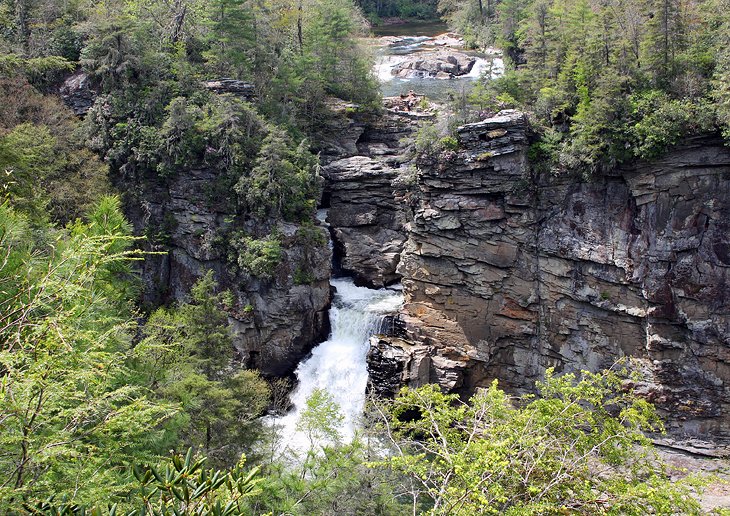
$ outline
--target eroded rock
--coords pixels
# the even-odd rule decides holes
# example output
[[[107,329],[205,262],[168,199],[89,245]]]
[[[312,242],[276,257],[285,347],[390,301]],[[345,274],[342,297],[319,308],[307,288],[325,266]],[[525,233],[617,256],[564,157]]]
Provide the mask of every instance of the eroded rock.
[[[711,137],[688,140],[657,161],[625,168],[586,183],[571,177],[532,177],[527,164],[528,128],[524,114],[509,110],[493,118],[457,129],[461,147],[452,157],[421,162],[416,189],[418,201],[399,268],[406,300],[402,317],[410,343],[430,348],[432,379],[460,391],[472,391],[498,378],[502,386],[517,392],[530,391],[549,366],[559,371],[600,370],[628,358],[645,379],[635,387],[664,411],[674,432],[730,437],[730,155],[720,140]]]
[[[333,162],[323,168],[322,174],[326,181],[326,194],[329,198],[330,207],[328,221],[332,229],[334,241],[340,253],[342,269],[354,275],[357,282],[373,288],[378,288],[395,282],[400,278],[396,270],[406,238],[404,227],[405,215],[396,198],[394,181],[400,172],[382,161],[365,156],[354,156]]]
[[[71,108],[75,115],[84,117],[93,105],[97,97],[97,93],[92,84],[89,74],[83,71],[79,70],[65,80],[63,84],[60,88],[61,97],[65,104]]]
[[[466,75],[470,73],[476,61],[475,57],[463,53],[450,51],[440,51],[436,52],[427,52],[415,54],[414,56],[396,65],[392,70],[392,74],[397,77],[406,79],[415,78],[429,78],[446,79]]]

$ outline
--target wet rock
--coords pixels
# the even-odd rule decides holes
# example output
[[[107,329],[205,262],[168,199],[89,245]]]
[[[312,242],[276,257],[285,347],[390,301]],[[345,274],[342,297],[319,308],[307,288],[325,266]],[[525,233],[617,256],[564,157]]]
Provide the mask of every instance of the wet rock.
[[[448,51],[419,53],[408,59],[396,65],[392,70],[392,74],[397,77],[405,79],[418,78],[450,78],[465,75],[470,73],[476,61],[476,58],[463,53]]]
[[[392,337],[374,336],[370,340],[370,346],[367,357],[367,361],[369,377],[368,391],[379,397],[393,398],[403,385],[408,385],[416,387],[430,382],[430,362],[429,351],[427,347],[414,345],[405,340]]]

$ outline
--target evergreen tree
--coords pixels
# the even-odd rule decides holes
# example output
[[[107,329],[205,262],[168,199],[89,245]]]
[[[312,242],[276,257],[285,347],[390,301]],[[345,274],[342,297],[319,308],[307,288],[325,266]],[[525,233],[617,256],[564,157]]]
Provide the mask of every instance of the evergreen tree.
[[[222,306],[231,303],[229,293],[216,293],[217,285],[210,271],[196,283],[191,292],[191,302],[172,309],[161,308],[152,314],[144,329],[146,337],[135,349],[139,369],[143,371],[150,387],[163,399],[179,404],[181,411],[176,421],[181,446],[201,448],[215,464],[233,466],[239,459],[242,452],[250,448],[261,437],[262,427],[258,418],[268,404],[269,392],[267,385],[255,371],[236,370],[233,363],[234,351],[227,315]]]
[[[131,324],[128,300],[113,297],[126,292],[129,279],[124,273],[131,241],[124,224],[108,223],[112,219],[120,220],[115,201],[104,201],[87,223],[77,222],[70,233],[45,228],[41,233],[31,231],[27,219],[4,204],[0,205],[0,246],[4,255],[0,263],[0,367],[2,374],[0,393],[0,512],[9,513],[25,501],[43,499],[53,494],[86,503],[117,498],[129,488],[128,467],[136,461],[153,459],[164,445],[158,426],[172,416],[173,408],[150,400],[127,366]]]

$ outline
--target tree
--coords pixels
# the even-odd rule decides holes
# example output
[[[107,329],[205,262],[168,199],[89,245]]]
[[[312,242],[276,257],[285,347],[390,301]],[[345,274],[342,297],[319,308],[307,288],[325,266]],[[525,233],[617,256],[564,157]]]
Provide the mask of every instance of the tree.
[[[326,390],[317,388],[306,400],[306,407],[302,412],[296,426],[296,430],[305,433],[310,443],[310,451],[316,450],[318,446],[327,443],[337,443],[341,441],[340,428],[344,420],[339,407]]]
[[[318,175],[317,160],[309,151],[305,141],[294,147],[286,133],[274,127],[264,139],[261,148],[251,171],[242,175],[235,188],[248,211],[258,215],[296,221],[310,218],[316,206],[312,200],[317,198],[321,180]]]
[[[643,433],[661,430],[661,424],[653,408],[626,388],[618,375],[611,372],[556,376],[548,369],[545,381],[538,384],[539,396],[512,400],[494,383],[464,403],[455,395],[442,393],[437,386],[429,385],[416,389],[404,389],[384,414],[383,423],[394,444],[393,454],[378,464],[405,475],[411,482],[414,504],[425,499],[430,503],[429,514],[551,514],[555,513],[596,514],[699,514],[699,506],[685,483],[671,481],[652,452],[649,439]]]
[[[268,404],[269,392],[267,385],[255,371],[233,369],[234,350],[226,311],[222,308],[232,302],[228,293],[216,293],[217,285],[210,270],[191,289],[191,301],[172,309],[160,308],[152,314],[144,329],[145,337],[135,349],[139,369],[144,372],[147,384],[163,399],[179,404],[182,410],[175,423],[180,442],[186,447],[201,447],[214,464],[231,466],[238,461],[243,451],[250,448],[261,435],[262,427],[259,418]]]
[[[214,72],[220,76],[230,75],[235,78],[248,78],[253,68],[253,56],[256,46],[255,33],[256,21],[250,0],[217,0],[209,6],[210,39],[211,47],[206,54],[208,64]]]
[[[153,459],[163,443],[159,427],[175,412],[171,406],[149,400],[142,385],[135,383],[127,362],[132,323],[128,300],[112,297],[127,292],[126,264],[133,256],[128,249],[132,241],[124,226],[113,222],[121,219],[116,200],[105,200],[86,223],[78,222],[67,232],[44,227],[32,231],[27,219],[4,204],[0,205],[0,245],[3,255],[0,264],[0,372],[0,511],[9,512],[25,501],[41,499],[56,494],[77,502],[113,500],[131,485],[126,471],[132,461]]]

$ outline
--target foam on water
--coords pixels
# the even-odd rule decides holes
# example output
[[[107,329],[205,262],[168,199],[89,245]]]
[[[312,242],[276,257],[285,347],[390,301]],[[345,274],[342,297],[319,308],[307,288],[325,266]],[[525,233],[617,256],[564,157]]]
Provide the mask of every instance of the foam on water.
[[[349,440],[353,437],[363,410],[368,376],[366,361],[370,336],[379,331],[386,315],[396,312],[403,303],[402,291],[395,289],[384,289],[376,290],[355,286],[351,279],[333,279],[331,283],[337,290],[330,312],[332,330],[328,340],[314,348],[310,357],[301,362],[296,371],[298,384],[291,396],[293,407],[285,416],[271,419],[272,423],[279,427],[282,439],[278,450],[305,451],[309,445],[307,437],[295,429],[307,399],[315,389],[325,389],[339,406],[345,419],[341,432],[344,439]]]

